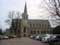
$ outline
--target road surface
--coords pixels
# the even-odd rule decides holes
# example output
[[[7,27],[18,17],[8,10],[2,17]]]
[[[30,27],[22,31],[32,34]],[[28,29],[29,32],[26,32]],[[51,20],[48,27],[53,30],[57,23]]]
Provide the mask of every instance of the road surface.
[[[5,40],[0,40],[0,45],[49,45],[47,43],[43,43],[39,41],[35,40],[25,37],[26,38],[18,38]]]

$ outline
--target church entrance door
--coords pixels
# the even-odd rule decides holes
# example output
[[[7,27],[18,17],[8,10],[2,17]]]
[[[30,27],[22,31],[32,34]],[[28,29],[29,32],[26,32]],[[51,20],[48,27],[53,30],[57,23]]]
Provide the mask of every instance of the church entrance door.
[[[26,37],[26,34],[24,34],[24,37]]]

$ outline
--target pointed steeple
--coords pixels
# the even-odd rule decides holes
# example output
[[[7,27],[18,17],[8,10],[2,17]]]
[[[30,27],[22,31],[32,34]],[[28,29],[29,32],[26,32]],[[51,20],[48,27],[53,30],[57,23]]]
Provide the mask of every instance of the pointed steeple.
[[[25,1],[24,13],[27,13],[27,6]]]
[[[24,11],[22,15],[22,19],[26,19],[27,20],[28,19],[27,8],[26,2],[25,1]]]

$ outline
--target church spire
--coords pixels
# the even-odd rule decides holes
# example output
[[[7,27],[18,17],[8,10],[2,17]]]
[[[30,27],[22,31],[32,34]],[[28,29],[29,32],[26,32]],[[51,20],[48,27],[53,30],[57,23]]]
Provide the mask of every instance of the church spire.
[[[22,19],[26,19],[27,20],[28,19],[27,8],[26,1],[25,4],[24,11],[22,15]]]
[[[25,1],[24,13],[27,13],[27,6]]]

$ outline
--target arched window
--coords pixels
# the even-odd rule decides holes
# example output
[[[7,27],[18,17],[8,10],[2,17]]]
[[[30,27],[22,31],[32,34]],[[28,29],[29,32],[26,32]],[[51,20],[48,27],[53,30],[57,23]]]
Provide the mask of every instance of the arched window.
[[[33,34],[33,31],[31,31],[31,34]]]
[[[36,31],[34,31],[34,34],[36,34]]]
[[[24,26],[24,34],[26,32],[26,28]]]
[[[38,33],[39,35],[39,31],[37,31]]]
[[[24,34],[24,37],[26,37],[26,34]]]
[[[34,28],[36,24],[33,24],[33,26]]]

